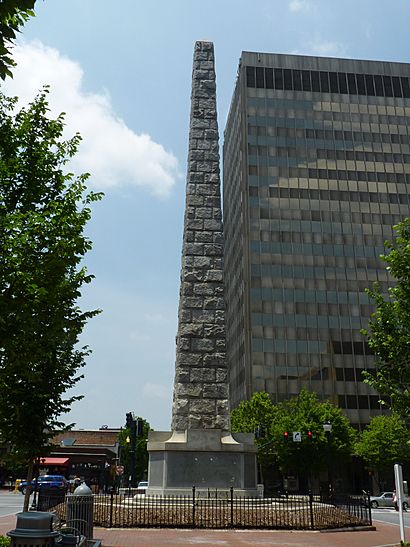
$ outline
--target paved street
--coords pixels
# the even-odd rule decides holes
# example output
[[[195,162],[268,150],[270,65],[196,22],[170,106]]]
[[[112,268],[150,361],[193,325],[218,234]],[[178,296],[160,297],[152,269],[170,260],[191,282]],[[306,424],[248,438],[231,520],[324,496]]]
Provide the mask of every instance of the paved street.
[[[393,509],[389,509],[376,509],[372,510],[372,518],[375,523],[380,522],[388,523],[392,524],[399,525],[399,513]],[[404,512],[404,523],[406,528],[410,528],[410,512]],[[408,533],[410,539],[410,529]]]
[[[21,493],[14,493],[6,491],[0,490],[0,517],[8,515],[14,515],[18,512],[22,510],[23,502],[24,498]]]

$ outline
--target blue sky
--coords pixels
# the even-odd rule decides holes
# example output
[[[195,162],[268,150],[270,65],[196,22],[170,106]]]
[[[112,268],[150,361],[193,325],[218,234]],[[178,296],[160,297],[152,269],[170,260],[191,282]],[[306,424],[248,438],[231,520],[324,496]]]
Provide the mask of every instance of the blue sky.
[[[30,100],[42,85],[51,84],[50,101],[54,112],[66,111],[67,115],[67,137],[78,131],[83,135],[83,143],[72,169],[91,172],[90,187],[106,192],[104,200],[96,205],[86,232],[95,244],[86,259],[87,268],[97,277],[84,291],[81,303],[84,309],[103,308],[103,313],[88,324],[81,340],[94,350],[84,370],[85,378],[76,389],[86,397],[74,405],[68,418],[82,428],[97,428],[104,424],[114,427],[123,425],[126,412],[131,410],[146,418],[156,430],[168,430],[170,425],[178,299],[193,46],[197,39],[211,39],[215,44],[219,122],[221,139],[234,85],[239,58],[242,50],[321,55],[409,62],[408,35],[410,16],[410,0],[343,0],[209,0],[202,2],[191,0],[151,0],[147,2],[132,0],[37,0],[36,17],[27,24],[15,50],[18,67],[13,80],[1,85],[3,92],[20,96],[23,102]]]

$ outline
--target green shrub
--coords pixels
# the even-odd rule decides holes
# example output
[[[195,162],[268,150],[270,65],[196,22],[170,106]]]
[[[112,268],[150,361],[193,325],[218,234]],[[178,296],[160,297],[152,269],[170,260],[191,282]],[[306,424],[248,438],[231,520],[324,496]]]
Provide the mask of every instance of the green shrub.
[[[4,536],[0,536],[0,547],[9,547],[11,543],[11,539],[8,537]]]

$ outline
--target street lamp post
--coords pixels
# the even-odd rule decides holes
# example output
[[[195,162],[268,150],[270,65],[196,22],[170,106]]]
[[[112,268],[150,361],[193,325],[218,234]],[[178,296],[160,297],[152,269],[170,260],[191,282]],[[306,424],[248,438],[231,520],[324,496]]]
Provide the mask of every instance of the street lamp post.
[[[333,491],[332,476],[331,453],[331,437],[332,425],[329,420],[326,420],[323,425],[323,428],[327,438],[327,461],[328,483],[328,493],[331,498]]]

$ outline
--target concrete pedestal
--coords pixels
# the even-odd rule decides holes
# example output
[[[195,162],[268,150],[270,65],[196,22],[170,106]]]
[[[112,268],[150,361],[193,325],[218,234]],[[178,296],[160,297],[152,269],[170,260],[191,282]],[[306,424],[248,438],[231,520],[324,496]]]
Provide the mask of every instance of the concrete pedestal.
[[[149,471],[147,495],[192,495],[192,486],[196,486],[196,495],[201,496],[216,495],[220,496],[227,495],[232,486],[235,496],[257,497],[258,493],[256,484],[257,480],[256,453],[253,434],[233,433],[217,429],[190,429],[190,430],[170,432],[150,432],[147,447],[149,454]]]

